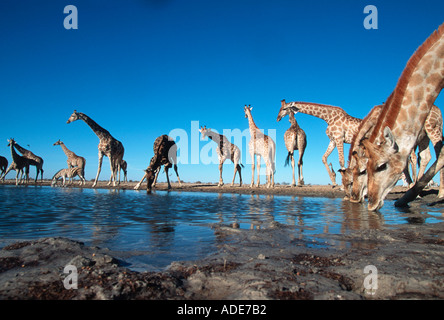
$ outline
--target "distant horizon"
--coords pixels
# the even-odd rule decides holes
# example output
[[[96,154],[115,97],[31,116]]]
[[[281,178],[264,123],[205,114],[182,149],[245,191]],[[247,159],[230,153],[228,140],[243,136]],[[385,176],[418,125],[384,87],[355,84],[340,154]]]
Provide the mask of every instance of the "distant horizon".
[[[218,183],[219,175],[215,142],[203,141],[196,127],[205,125],[221,133],[225,130],[238,130],[243,135],[237,142],[242,154],[242,176],[244,185],[251,182],[251,160],[248,150],[248,122],[243,113],[244,105],[252,105],[255,123],[266,132],[271,132],[276,144],[276,183],[291,183],[292,167],[284,165],[287,154],[283,137],[289,126],[288,117],[276,122],[281,100],[313,102],[341,107],[351,116],[363,119],[374,106],[383,103],[393,90],[409,58],[428,36],[443,23],[444,2],[436,0],[414,1],[348,1],[344,0],[307,2],[283,0],[273,1],[257,0],[191,1],[111,0],[106,2],[79,0],[63,3],[56,1],[5,0],[0,3],[0,23],[2,51],[0,58],[2,92],[0,99],[5,118],[0,129],[0,154],[11,162],[11,155],[5,141],[11,137],[21,145],[44,159],[44,178],[49,179],[59,170],[67,167],[66,157],[60,147],[52,144],[61,139],[71,151],[86,159],[86,180],[95,179],[98,165],[98,138],[84,122],[65,124],[74,109],[89,116],[123,144],[128,165],[128,180],[140,181],[153,155],[153,142],[159,135],[178,133],[176,142],[185,145],[187,163],[179,163],[179,175],[185,181],[205,181]],[[329,144],[325,121],[315,117],[298,113],[295,118],[307,136],[307,148],[304,156],[303,174],[306,185],[327,185],[331,182],[321,160]],[[223,177],[225,184],[231,183],[234,167],[228,159],[223,166]],[[106,181],[110,178],[109,158],[104,158],[99,180]],[[327,158],[336,172],[340,169],[337,149]],[[76,7],[79,20],[69,20],[68,4]],[[377,9],[377,19],[369,20],[368,4]],[[444,98],[441,94],[435,103],[443,111]],[[30,167],[30,180],[35,179],[35,167]],[[10,172],[5,179],[15,179],[15,172]],[[158,182],[166,182],[165,175],[160,173]],[[432,148],[430,166],[436,159]],[[337,174],[336,183],[341,185],[341,175]],[[176,180],[174,172],[170,171],[170,180]],[[344,145],[344,152],[347,157],[349,145]],[[375,29],[368,28],[369,23],[377,24]],[[261,185],[267,180],[262,174]],[[265,163],[260,166],[265,174]],[[433,180],[439,182],[439,174]]]

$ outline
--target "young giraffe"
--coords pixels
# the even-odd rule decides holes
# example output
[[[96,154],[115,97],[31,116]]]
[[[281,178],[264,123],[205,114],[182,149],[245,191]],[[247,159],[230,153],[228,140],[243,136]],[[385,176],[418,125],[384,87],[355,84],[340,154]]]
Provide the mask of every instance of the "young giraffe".
[[[304,181],[302,169],[303,161],[303,157],[307,144],[306,134],[305,134],[304,130],[300,128],[291,109],[285,109],[281,106],[277,119],[278,122],[287,115],[289,116],[289,120],[291,124],[290,128],[285,132],[284,137],[285,144],[288,152],[288,155],[286,159],[285,166],[287,166],[291,158],[292,170],[292,186],[296,186],[295,177],[295,168],[294,151],[297,150],[299,151],[298,167],[298,185],[300,186],[304,185]]]
[[[154,156],[151,158],[150,163],[148,167],[145,171],[145,174],[141,180],[133,189],[138,190],[146,177],[147,180],[147,192],[150,193],[152,188],[155,186],[159,172],[163,164],[166,175],[168,185],[168,189],[171,189],[171,185],[169,180],[168,171],[174,164],[174,169],[176,173],[178,180],[179,186],[181,186],[181,183],[177,168],[177,146],[173,139],[166,135],[157,137],[153,145]]]
[[[85,183],[85,179],[82,172],[82,168],[78,167],[70,167],[72,168],[67,168],[59,170],[53,177],[52,180],[51,186],[53,187],[57,185],[57,181],[61,178],[62,178],[62,186],[65,187],[66,178],[68,178],[70,182],[75,176],[79,176],[84,185]],[[81,181],[80,186],[82,183]],[[67,183],[70,184],[72,183]]]
[[[123,181],[126,182],[128,182],[127,177],[127,163],[126,161],[122,159],[121,164],[121,170],[123,171],[124,175]]]
[[[1,178],[3,182],[5,178],[5,176],[10,172],[8,171],[15,170],[16,172],[16,185],[18,185],[22,180],[23,182],[23,174],[25,174],[26,182],[27,183],[29,183],[29,159],[24,157],[25,156],[21,156],[16,152],[14,147],[15,143],[14,138],[13,140],[12,138],[8,140],[8,145],[6,146],[10,147],[11,155],[13,161]],[[18,179],[20,173],[20,181],[19,178]]]
[[[59,139],[58,141],[53,144],[53,146],[55,146],[60,145],[63,151],[67,157],[67,162],[68,168],[77,167],[81,168],[81,173],[83,178],[85,174],[85,168],[86,162],[85,158],[77,155],[72,151],[68,149],[64,143]],[[71,182],[73,177],[69,177],[69,178]],[[84,180],[81,180],[80,183],[85,182]]]
[[[2,156],[0,156],[0,178],[6,171],[8,166],[8,162],[7,158],[6,158]]]
[[[240,149],[235,145],[228,141],[228,139],[223,135],[206,128],[206,126],[198,130],[202,134],[202,138],[208,137],[215,142],[218,146],[216,150],[219,160],[219,164],[220,178],[218,186],[224,186],[222,175],[223,164],[226,159],[230,159],[234,164],[234,174],[231,186],[233,186],[235,181],[236,173],[239,172],[240,186],[242,186],[241,164],[239,164],[241,156]]]
[[[260,163],[262,156],[266,164],[267,188],[274,187],[275,158],[275,154],[276,148],[275,142],[268,136],[262,133],[256,125],[254,121],[251,113],[252,107],[245,105],[244,110],[245,114],[245,118],[247,118],[249,123],[249,127],[251,138],[249,144],[249,150],[252,160],[252,179],[250,187],[254,186],[255,157],[256,154],[257,166],[257,188],[260,184]]]
[[[124,174],[123,182],[128,182],[127,177],[127,163],[126,161],[122,159],[121,162],[120,167]],[[111,182],[111,178],[110,176],[109,185]]]
[[[35,166],[36,168],[36,174],[35,183],[36,183],[40,172],[41,180],[42,183],[43,179],[43,174],[44,170],[43,169],[43,165],[44,161],[41,157],[37,156],[29,150],[26,149],[20,146],[16,141],[12,139],[13,142],[16,149],[21,153],[23,157],[29,159],[29,165]]]
[[[98,165],[98,169],[95,180],[92,187],[96,186],[101,170],[103,156],[109,157],[110,162],[111,174],[111,178],[113,182],[113,186],[116,186],[117,174],[119,175],[118,184],[120,184],[120,171],[121,161],[124,155],[124,148],[122,143],[111,136],[109,132],[100,126],[93,120],[85,114],[78,112],[75,109],[73,113],[70,117],[67,122],[68,124],[79,119],[82,120],[90,127],[100,140],[98,147],[98,157],[99,161]]]
[[[382,207],[386,196],[397,182],[404,168],[422,130],[427,117],[436,99],[444,85],[444,23],[417,49],[409,60],[393,92],[388,99],[383,109],[373,132],[368,139],[362,141],[368,161],[367,167],[368,181],[368,210],[375,211]],[[444,164],[444,157],[442,144],[438,144],[434,149],[439,156],[437,160],[427,172],[403,197],[396,205],[405,205],[409,200],[413,200]]]
[[[328,157],[336,147],[338,151],[341,169],[345,169],[344,150],[344,143],[350,144],[362,120],[348,115],[342,108],[326,105],[313,103],[299,102],[291,102],[287,103],[284,99],[281,102],[281,110],[289,109],[294,113],[298,112],[314,116],[322,119],[327,122],[327,126],[326,133],[330,140],[327,150],[323,156],[322,161],[332,182],[333,187],[337,186],[335,179],[328,165]]]

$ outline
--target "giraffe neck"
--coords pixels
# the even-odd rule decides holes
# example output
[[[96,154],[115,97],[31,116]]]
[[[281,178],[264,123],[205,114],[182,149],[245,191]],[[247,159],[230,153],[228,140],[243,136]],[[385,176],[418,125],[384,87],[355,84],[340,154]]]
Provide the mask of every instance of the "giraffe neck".
[[[14,144],[11,143],[10,147],[11,151],[11,156],[14,162],[20,161],[21,160],[21,156],[17,153],[14,147]]]
[[[111,137],[111,135],[107,130],[103,128],[99,125],[87,115],[82,113],[79,113],[80,119],[82,119],[93,131],[98,137],[101,140]]]
[[[416,142],[416,138],[421,131],[433,104],[444,86],[444,23],[418,49],[412,56],[402,74],[395,89],[387,101],[384,108],[381,112],[377,125],[370,139],[371,142],[381,138],[384,128],[389,126],[397,140],[398,145],[405,154],[409,155]]]
[[[25,154],[29,154],[30,152],[30,151],[22,147],[16,143],[15,142],[15,147],[20,153]]]
[[[257,132],[259,129],[256,125],[250,112],[248,115],[249,128],[251,136],[251,137],[255,137]]]
[[[289,120],[291,124],[291,128],[298,129],[299,129],[299,126],[295,118],[295,116],[293,112],[292,112],[290,113],[289,114]]]
[[[338,107],[320,104],[312,103],[300,102],[296,102],[293,104],[298,110],[298,112],[317,117],[329,123],[336,119],[338,115],[342,115],[345,113],[342,109]]]
[[[208,132],[207,136],[212,140],[217,143],[219,143],[222,139],[222,135],[221,135],[210,130],[208,130]]]
[[[61,143],[60,145],[65,154],[68,158],[71,157],[75,156],[74,152],[70,151],[66,146],[64,143]]]

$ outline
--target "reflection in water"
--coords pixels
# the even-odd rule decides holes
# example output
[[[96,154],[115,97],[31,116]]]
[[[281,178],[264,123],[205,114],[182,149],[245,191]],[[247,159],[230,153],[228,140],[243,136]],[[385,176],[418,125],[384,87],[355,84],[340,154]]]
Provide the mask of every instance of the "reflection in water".
[[[32,239],[44,237],[61,236],[82,241],[88,244],[109,248],[114,251],[131,252],[131,267],[158,270],[177,260],[191,260],[201,258],[214,251],[227,240],[215,234],[211,226],[215,224],[224,225],[238,224],[241,229],[263,229],[276,222],[290,226],[296,239],[320,242],[323,235],[346,234],[355,231],[378,229],[404,223],[430,223],[444,220],[440,210],[427,207],[423,209],[407,210],[396,209],[389,201],[380,213],[368,212],[364,204],[356,204],[337,199],[290,196],[222,194],[179,192],[155,192],[149,196],[144,192],[114,189],[106,190],[95,189],[0,186],[0,247],[13,240]],[[326,244],[340,247],[353,246],[371,249],[373,245],[369,242],[349,243],[343,240],[331,240]]]

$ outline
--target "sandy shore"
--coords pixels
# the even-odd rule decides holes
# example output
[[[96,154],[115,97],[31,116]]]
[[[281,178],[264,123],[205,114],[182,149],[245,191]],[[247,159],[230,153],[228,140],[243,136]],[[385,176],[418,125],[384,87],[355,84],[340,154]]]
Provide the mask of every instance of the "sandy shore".
[[[118,261],[107,248],[88,247],[78,241],[61,238],[49,238],[15,243],[0,250],[0,299],[160,299],[183,300],[210,299],[214,300],[239,299],[283,300],[290,299],[345,299],[349,300],[366,299],[444,299],[444,223],[423,224],[419,216],[418,222],[379,229],[355,230],[344,235],[332,234],[322,234],[317,238],[319,243],[308,242],[297,236],[293,229],[275,222],[265,225],[259,230],[243,230],[230,225],[212,225],[216,236],[226,240],[217,253],[198,261],[175,262],[164,272],[135,272],[126,268],[124,261]],[[309,186],[299,187],[279,186],[274,189],[225,186],[221,188],[214,185],[204,184],[187,184],[179,188],[173,183],[173,189],[178,191],[221,192],[329,197],[343,197],[343,192],[330,186]],[[63,281],[67,276],[62,269],[67,265],[75,265],[78,271],[78,289],[65,289]],[[437,191],[433,189],[423,193],[423,197],[411,204],[412,208],[426,204],[443,208],[443,202],[436,199]],[[368,284],[370,274],[363,269],[370,265],[377,268],[377,289],[370,292]],[[399,197],[405,189],[398,186],[390,196],[393,200]],[[135,183],[121,185],[122,189],[132,189]],[[157,190],[165,190],[165,184],[159,184]]]

